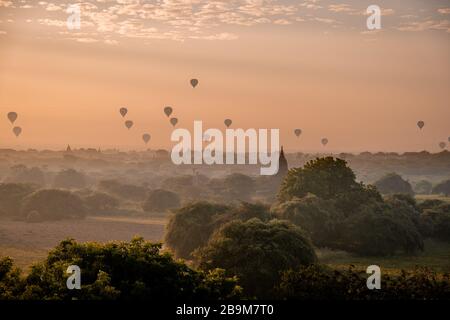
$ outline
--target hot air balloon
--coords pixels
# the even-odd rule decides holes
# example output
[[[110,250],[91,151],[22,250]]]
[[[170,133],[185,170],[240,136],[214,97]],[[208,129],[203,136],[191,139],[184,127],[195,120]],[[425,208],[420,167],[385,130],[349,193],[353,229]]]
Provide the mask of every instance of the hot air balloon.
[[[297,137],[299,137],[301,135],[302,131],[301,129],[295,129],[294,132]]]
[[[328,139],[327,138],[323,138],[321,141],[321,142],[325,147],[328,143]]]
[[[178,122],[178,119],[176,118],[172,118],[171,117],[170,122],[172,125],[173,126],[175,127]]]
[[[142,138],[146,145],[148,142],[149,142],[151,137],[150,134],[146,133],[144,134],[143,134]]]
[[[419,121],[418,120],[417,125],[419,128],[420,129],[422,129],[423,128],[425,124],[424,121]]]
[[[224,121],[224,125],[225,124],[227,128],[232,124],[232,120],[230,119],[225,119]]]
[[[17,127],[17,126],[13,128],[13,132],[16,136],[17,138],[21,133],[22,131],[21,127]]]
[[[191,79],[190,82],[191,86],[194,88],[197,86],[199,82],[198,79]]]
[[[128,120],[126,122],[125,120],[125,125],[129,130],[133,125],[133,121],[129,120]]]
[[[171,113],[172,115],[173,109],[169,106],[168,106],[164,108],[164,112],[168,118],[169,116],[170,118]]]
[[[18,115],[16,112],[9,112],[7,115],[8,118],[11,123],[14,124],[15,120],[17,119]]]
[[[123,107],[119,109],[119,111],[122,117],[126,117],[124,116],[126,115],[128,111],[127,108]]]
[[[445,149],[446,147],[446,143],[445,142],[441,142],[440,141],[439,146],[441,149]]]

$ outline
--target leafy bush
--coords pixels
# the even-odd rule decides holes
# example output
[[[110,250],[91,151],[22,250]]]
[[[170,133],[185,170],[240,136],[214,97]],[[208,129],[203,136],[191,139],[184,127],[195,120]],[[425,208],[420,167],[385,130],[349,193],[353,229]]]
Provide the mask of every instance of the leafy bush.
[[[225,199],[231,200],[248,201],[255,192],[255,187],[254,180],[250,177],[246,175],[238,173],[235,173],[230,175],[226,176],[223,182],[224,190],[223,189]]]
[[[435,186],[433,187],[432,192],[434,194],[442,194],[446,196],[449,196],[450,194],[450,179],[441,182]]]
[[[33,167],[29,168],[23,165],[15,165],[10,168],[11,171],[9,176],[5,180],[5,182],[19,183],[30,184],[34,184],[40,186],[45,185],[45,177],[44,173],[41,169],[37,167]]]
[[[86,178],[84,174],[77,171],[73,169],[66,169],[68,170],[63,170],[61,171],[55,176],[53,184],[54,187],[57,188],[71,189],[73,188],[77,189],[84,188],[86,185]]]
[[[23,199],[28,195],[35,191],[36,187],[33,185],[28,184],[10,183],[0,183],[0,216],[14,217],[18,217],[20,214],[20,210]]]
[[[314,250],[309,240],[304,234],[301,229],[287,222],[275,220],[265,223],[255,218],[247,221],[233,221],[222,226],[211,238],[206,246],[196,251],[195,255],[200,268],[206,270],[217,268],[224,268],[229,275],[237,275],[243,285],[245,291],[248,295],[266,298],[270,297],[273,286],[278,282],[280,271],[286,270],[313,263],[317,260]]]
[[[173,216],[170,219],[167,227],[165,239],[166,244],[173,250],[176,256],[187,259],[191,259],[191,253],[196,249],[205,245],[214,231],[227,222],[234,220],[240,220],[245,221],[254,218],[258,218],[264,221],[270,220],[272,216],[267,206],[262,204],[254,204],[243,202],[238,206],[228,206],[206,202],[194,202],[183,207],[175,211]]]
[[[355,180],[355,176],[353,172],[347,165],[346,161],[331,157],[325,158],[317,158],[306,163],[303,168],[296,168],[290,169],[281,186],[278,196],[280,202],[290,200],[295,197],[301,198],[310,193],[324,199],[330,199],[336,197],[336,195],[345,193],[354,190],[360,186]]]
[[[403,194],[396,194],[384,200],[373,186],[367,186],[355,180],[355,176],[344,160],[327,157],[308,162],[304,168],[295,168],[290,170],[281,187],[278,198],[282,202],[273,208],[274,215],[282,219],[287,219],[305,230],[310,236],[315,245],[350,251],[362,255],[386,255],[393,254],[400,250],[410,253],[423,249],[423,241],[419,231],[420,225],[420,212],[415,201],[411,196]]]
[[[94,214],[100,214],[107,213],[111,210],[118,209],[120,202],[117,198],[106,193],[100,192],[94,192],[83,197],[84,202],[86,206],[88,212]]]
[[[86,209],[82,200],[80,197],[68,191],[52,189],[44,189],[35,192],[27,196],[24,200],[22,208],[22,216],[26,217],[33,211],[37,212],[42,220],[56,220],[70,218],[77,218],[84,217]]]
[[[328,200],[321,199],[314,195],[310,194],[303,198],[299,198],[284,202],[273,208],[273,213],[277,218],[290,221],[296,225],[301,227],[306,231],[313,242],[317,246],[322,246],[333,247],[337,237],[336,230],[336,222],[344,217],[334,208],[333,203]]]
[[[104,300],[118,299],[123,300],[190,300],[239,298],[240,290],[236,283],[236,278],[226,278],[222,270],[213,270],[208,273],[198,272],[190,268],[183,263],[175,261],[169,253],[160,253],[161,245],[147,242],[140,238],[136,238],[129,242],[114,242],[105,244],[91,243],[80,244],[71,239],[63,241],[51,251],[45,261],[32,267],[31,272],[26,279],[26,288],[21,297],[25,299],[40,300],[54,299],[61,300],[79,299]],[[65,271],[69,265],[78,265],[82,272],[82,279],[81,290],[67,290],[66,281],[68,275]]]
[[[405,180],[399,175],[395,173],[391,173],[386,175],[377,181],[374,184],[379,191],[383,194],[390,194],[399,193],[410,194],[414,194],[411,186],[409,182]]]
[[[432,189],[432,185],[429,181],[425,180],[420,180],[422,181],[417,182],[414,187],[414,192],[418,194],[424,194],[426,195],[431,193]]]
[[[103,191],[124,199],[135,201],[144,201],[148,194],[148,190],[146,187],[127,184],[123,184],[115,180],[101,180],[98,185],[99,190]]]
[[[144,211],[149,212],[165,212],[166,210],[176,208],[180,206],[180,198],[176,193],[169,191],[161,189],[157,189],[151,191],[143,204]]]
[[[289,270],[283,273],[280,283],[277,287],[277,299],[305,300],[446,300],[450,299],[450,274],[440,275],[426,268],[418,268],[408,271],[403,271],[398,275],[393,275],[386,273],[382,273],[381,284],[381,290],[369,290],[366,285],[368,275],[364,272],[355,270],[351,267],[346,271],[334,270],[324,265],[312,265],[301,267],[295,270]]]
[[[225,213],[229,210],[228,206],[203,202],[196,202],[187,205],[175,211],[173,216],[169,220],[165,237],[165,242],[173,251],[177,257],[189,259],[192,252],[199,247],[203,246],[208,240],[213,231],[225,220]]]
[[[24,282],[21,276],[20,270],[13,265],[13,260],[8,257],[0,258],[0,300],[14,300],[18,298],[23,291],[24,287]]]
[[[375,203],[362,206],[358,215],[354,215],[344,220],[340,225],[341,235],[337,247],[344,250],[367,256],[382,256],[395,254],[399,249],[410,254],[423,249],[423,240],[415,224],[411,218],[405,215],[400,214],[396,208],[387,204]]]

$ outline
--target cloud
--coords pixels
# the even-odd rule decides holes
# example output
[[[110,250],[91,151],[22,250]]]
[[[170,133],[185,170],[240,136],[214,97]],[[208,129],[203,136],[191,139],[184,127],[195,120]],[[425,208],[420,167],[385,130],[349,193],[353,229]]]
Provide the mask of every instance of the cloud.
[[[0,7],[12,7],[13,9],[14,5],[13,7],[13,2],[11,1],[0,0]]]
[[[49,11],[58,11],[62,10],[62,7],[59,6],[52,3],[48,3],[46,7],[46,10]]]
[[[328,8],[329,11],[340,13],[341,12],[349,13],[350,12],[354,12],[357,10],[352,8],[351,7],[349,4],[338,4],[336,5],[329,5]]]
[[[443,14],[445,15],[450,14],[450,8],[440,8],[439,10],[438,8],[438,13]]]
[[[397,30],[404,31],[417,32],[431,30],[443,30],[447,32],[448,33],[450,33],[450,20],[442,20],[438,21],[434,20],[426,20],[428,21],[414,22],[410,22],[401,24],[397,29]]]

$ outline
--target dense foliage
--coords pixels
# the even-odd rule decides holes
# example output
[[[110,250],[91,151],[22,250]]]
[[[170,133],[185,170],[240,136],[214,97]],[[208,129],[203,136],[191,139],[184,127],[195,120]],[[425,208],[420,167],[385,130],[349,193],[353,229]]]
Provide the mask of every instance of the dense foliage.
[[[205,245],[215,230],[225,223],[234,220],[247,220],[253,218],[258,218],[264,221],[270,220],[271,215],[267,206],[260,204],[252,204],[244,202],[237,206],[229,206],[211,203],[202,201],[203,202],[194,202],[174,211],[174,215],[170,219],[167,227],[165,239],[166,244],[172,249],[177,257],[188,259],[192,258],[191,253],[196,249]]]
[[[450,194],[450,179],[443,181],[433,187],[432,192],[434,194],[442,194],[446,196],[449,196]]]
[[[344,160],[327,157],[308,162],[304,168],[291,169],[281,187],[279,194],[280,203],[272,208],[274,215],[282,219],[286,219],[303,228],[309,235],[315,245],[344,250],[363,255],[386,255],[393,254],[400,250],[410,253],[423,249],[423,241],[419,229],[419,221],[420,213],[415,206],[414,200],[407,196],[397,195],[387,199],[383,199],[374,187],[356,182],[355,176]]]
[[[80,188],[84,188],[86,185],[86,178],[84,174],[73,169],[68,169],[60,171],[55,177],[53,183],[53,187],[56,188],[70,189],[75,188],[79,189]]]
[[[175,261],[169,253],[161,253],[161,244],[155,244],[145,241],[141,238],[136,238],[129,242],[122,242],[102,244],[94,243],[81,244],[71,240],[62,241],[58,246],[51,251],[45,261],[33,266],[30,274],[24,279],[20,278],[10,259],[0,260],[0,299],[63,300],[79,299],[96,300],[124,299],[129,300],[184,299],[188,300],[197,299],[216,299],[239,298],[241,290],[234,278],[225,277],[223,270],[216,269],[209,272],[201,272],[193,270],[181,262]],[[81,270],[81,277],[82,281],[81,290],[67,290],[66,281],[69,275],[65,272],[69,265],[78,265]]]
[[[0,183],[0,217],[14,217],[16,218],[20,216],[21,205],[24,198],[36,190],[36,188],[34,185],[18,183]]]
[[[143,205],[143,210],[147,212],[165,212],[166,210],[176,208],[180,206],[180,197],[176,193],[169,191],[161,189],[156,189],[149,192],[149,193]]]
[[[365,284],[369,275],[364,272],[355,270],[351,267],[347,270],[337,270],[321,265],[310,265],[301,267],[295,270],[290,270],[283,273],[281,281],[277,289],[277,298],[281,299],[304,300],[421,300],[450,300],[450,274],[440,275],[428,269],[420,268],[408,271],[402,271],[399,275],[383,273],[381,279],[381,290],[369,290]]]
[[[68,218],[77,218],[82,217],[86,214],[86,209],[82,200],[80,197],[68,191],[55,189],[41,189],[29,195],[23,200],[22,210],[22,216],[26,218],[30,216],[34,220],[32,221],[56,220]]]
[[[392,194],[399,193],[410,194],[414,194],[411,184],[405,180],[399,175],[395,173],[389,173],[374,183],[377,188],[382,194]]]
[[[247,294],[253,296],[270,298],[271,290],[278,281],[280,271],[296,268],[301,265],[308,265],[316,262],[317,258],[309,239],[305,236],[301,229],[287,222],[272,220],[266,223],[256,218],[244,222],[236,220],[223,225],[210,239],[205,247],[198,250],[195,254],[201,269],[209,270],[216,268],[224,268],[229,275],[237,275]]]

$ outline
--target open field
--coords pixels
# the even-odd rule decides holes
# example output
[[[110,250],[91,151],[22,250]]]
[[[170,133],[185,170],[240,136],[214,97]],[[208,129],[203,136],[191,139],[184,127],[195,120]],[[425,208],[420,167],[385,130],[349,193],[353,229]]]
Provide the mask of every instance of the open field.
[[[353,265],[357,268],[365,269],[370,265],[377,265],[381,268],[395,273],[401,269],[411,269],[416,266],[423,267],[427,267],[438,272],[450,272],[450,243],[449,243],[428,239],[425,242],[425,250],[414,256],[410,255],[398,255],[383,257],[362,257],[350,254],[346,252],[326,249],[319,249],[317,252],[320,262],[336,268],[348,268],[349,264]]]
[[[450,197],[447,197],[443,195],[415,195],[415,197],[417,201],[432,200],[440,200],[445,202],[450,203]]]
[[[73,238],[80,242],[91,241],[106,242],[108,241],[119,240],[129,241],[133,236],[139,235],[150,241],[161,241],[164,234],[165,219],[160,217],[152,218],[141,218],[135,219],[128,217],[89,217],[85,219],[75,220],[49,221],[41,223],[28,223],[20,221],[0,220],[0,256],[10,256],[14,259],[18,266],[26,271],[30,265],[46,257],[48,250],[54,247],[62,240],[66,238]]]

